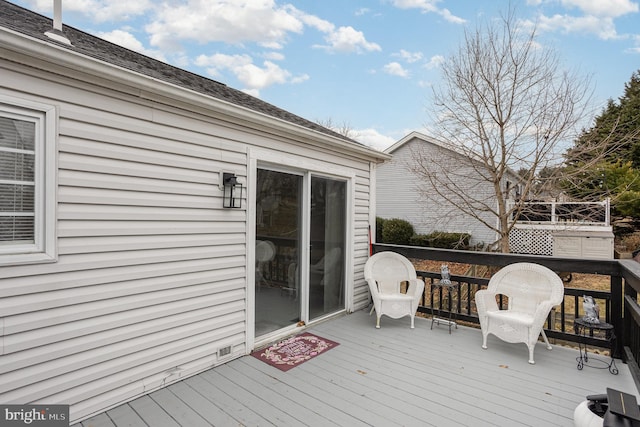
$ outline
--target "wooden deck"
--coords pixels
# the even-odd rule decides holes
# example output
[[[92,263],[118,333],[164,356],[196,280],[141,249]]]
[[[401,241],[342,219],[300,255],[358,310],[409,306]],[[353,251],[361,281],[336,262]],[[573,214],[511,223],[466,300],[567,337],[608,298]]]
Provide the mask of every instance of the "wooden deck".
[[[449,335],[447,326],[436,326],[430,331],[430,319],[416,319],[416,329],[410,330],[408,318],[396,320],[383,317],[381,330],[374,329],[375,319],[362,311],[311,327],[309,331],[337,342],[339,346],[287,372],[282,372],[250,356],[243,357],[152,393],[87,420],[74,426],[149,426],[153,427],[186,426],[401,426],[573,426],[573,410],[587,394],[604,393],[607,386],[639,395],[626,365],[617,360],[619,375],[612,375],[607,370],[586,367],[580,372],[576,367],[577,350],[558,346],[548,352],[540,342],[535,351],[536,365],[528,365],[525,344],[506,344],[490,336],[487,350],[481,350],[481,335],[478,329],[460,327]]]

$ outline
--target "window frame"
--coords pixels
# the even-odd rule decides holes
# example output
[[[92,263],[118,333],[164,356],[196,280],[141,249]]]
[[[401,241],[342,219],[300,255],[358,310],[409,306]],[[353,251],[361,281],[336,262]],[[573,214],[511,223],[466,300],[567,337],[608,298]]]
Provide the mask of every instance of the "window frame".
[[[34,180],[34,244],[0,245],[0,266],[52,262],[57,261],[57,232],[56,227],[57,219],[56,214],[57,198],[56,194],[57,186],[57,112],[55,106],[0,94],[0,115],[9,116],[20,116],[34,121],[36,125]]]

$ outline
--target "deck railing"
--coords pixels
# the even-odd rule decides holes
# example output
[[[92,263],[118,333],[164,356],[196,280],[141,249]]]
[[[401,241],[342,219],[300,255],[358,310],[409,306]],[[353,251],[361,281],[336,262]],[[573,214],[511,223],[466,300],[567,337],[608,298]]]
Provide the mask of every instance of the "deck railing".
[[[553,224],[581,224],[603,226],[610,226],[610,199],[599,202],[526,202],[522,204],[522,208],[518,215],[517,221],[520,223]],[[508,209],[514,209],[514,201],[508,201]]]
[[[531,262],[543,265],[563,275],[571,273],[593,274],[609,277],[609,290],[598,290],[574,288],[566,283],[564,301],[548,318],[545,329],[546,334],[549,338],[571,342],[586,341],[586,345],[609,348],[609,342],[602,337],[580,337],[576,335],[573,326],[574,320],[582,316],[582,295],[591,295],[606,311],[600,314],[602,319],[613,325],[616,337],[614,354],[627,362],[636,383],[640,390],[640,369],[637,364],[640,359],[640,306],[638,302],[638,293],[640,289],[640,264],[632,260],[594,260],[563,258],[533,255],[509,254],[450,250],[382,244],[373,244],[373,252],[394,251],[414,260],[427,260],[445,263],[460,263],[497,269],[515,262]],[[419,271],[418,274],[425,279],[425,293],[418,311],[429,315],[438,314],[446,317],[451,309],[458,320],[478,324],[479,322],[473,296],[477,290],[487,286],[489,279],[481,277],[452,275],[451,280],[457,284],[457,291],[451,299],[431,286],[440,276],[439,267],[436,271]],[[443,310],[438,313],[440,306]]]

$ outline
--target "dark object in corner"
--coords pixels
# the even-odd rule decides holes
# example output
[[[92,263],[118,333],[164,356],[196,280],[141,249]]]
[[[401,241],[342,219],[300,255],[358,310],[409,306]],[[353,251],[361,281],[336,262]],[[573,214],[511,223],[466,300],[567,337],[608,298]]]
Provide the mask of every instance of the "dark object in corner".
[[[640,422],[640,411],[635,396],[609,388],[607,388],[607,397],[609,405],[609,412],[625,418]]]
[[[640,411],[636,399],[633,395],[609,388],[607,388],[607,394],[599,394],[586,396],[589,403],[588,407],[596,415],[603,418],[603,427],[640,427]]]

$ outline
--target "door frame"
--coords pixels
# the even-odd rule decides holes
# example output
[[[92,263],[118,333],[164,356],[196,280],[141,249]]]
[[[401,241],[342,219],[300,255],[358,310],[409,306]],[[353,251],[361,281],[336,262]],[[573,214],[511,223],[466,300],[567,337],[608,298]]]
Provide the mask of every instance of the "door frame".
[[[354,261],[355,189],[356,174],[352,169],[297,155],[252,147],[248,149],[247,191],[246,244],[246,342],[247,346],[246,353],[249,354],[255,347],[291,334],[300,327],[293,325],[265,336],[257,343],[255,335],[255,273],[256,211],[257,168],[273,169],[277,171],[303,175],[303,195],[305,199],[309,197],[311,185],[311,175],[341,180],[346,183],[345,220],[346,224],[345,243],[345,265],[344,278],[345,306],[343,310],[315,319],[312,323],[316,323],[330,316],[346,311],[353,311]],[[301,247],[308,248],[310,243],[309,203],[303,200]],[[309,317],[307,290],[301,285],[303,304],[300,316],[307,321]],[[308,274],[309,262],[309,250],[301,250],[301,274]]]

